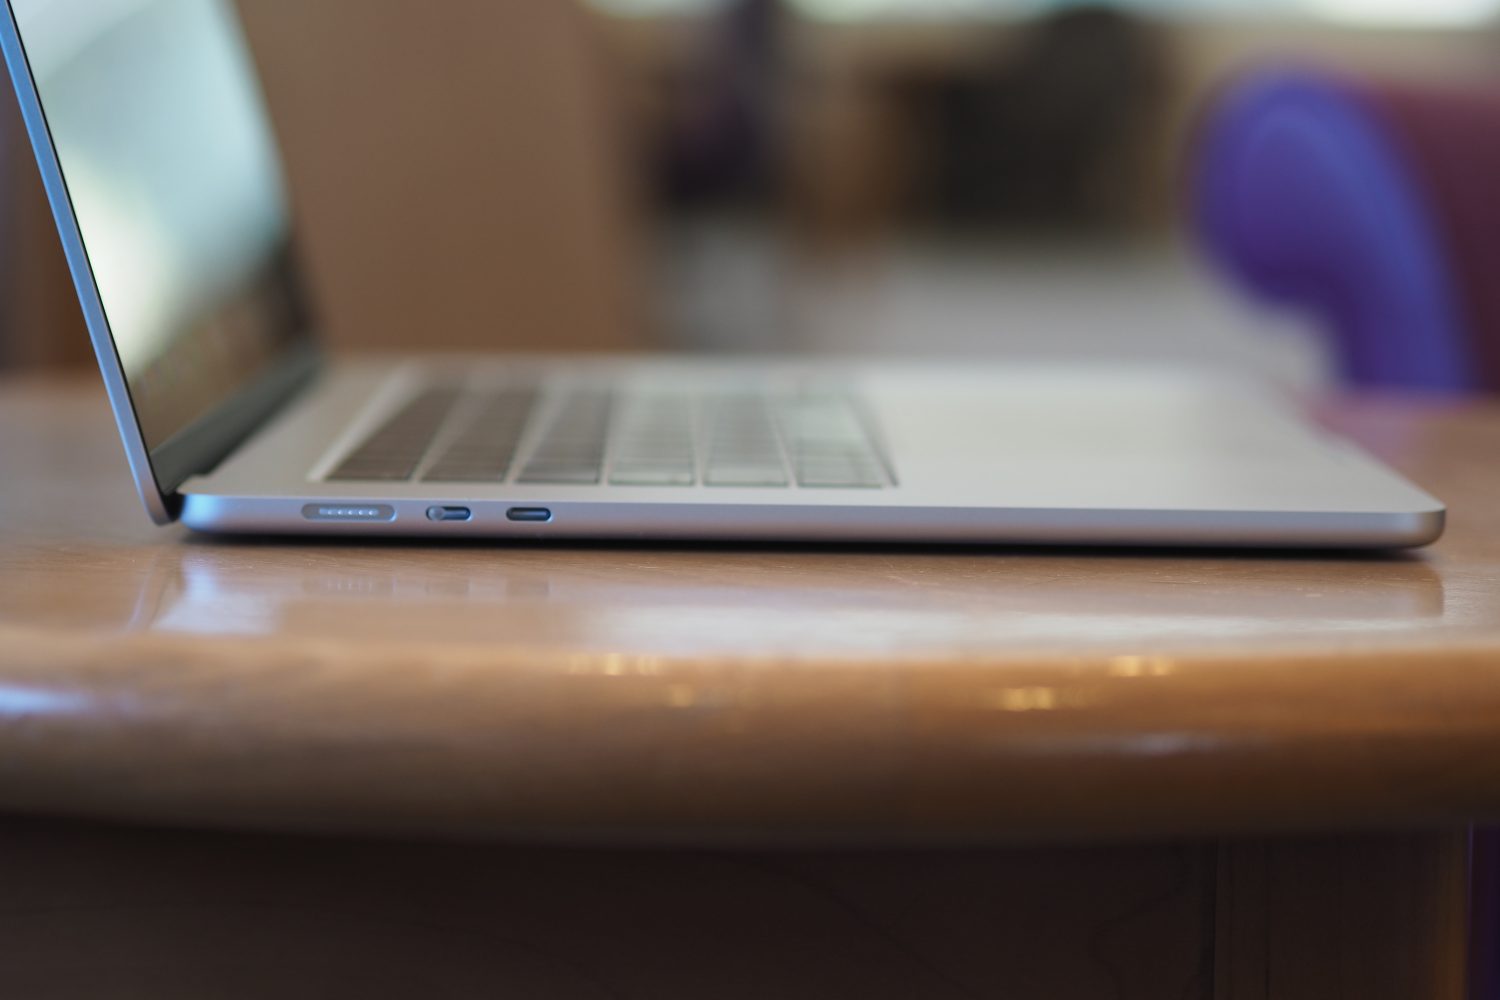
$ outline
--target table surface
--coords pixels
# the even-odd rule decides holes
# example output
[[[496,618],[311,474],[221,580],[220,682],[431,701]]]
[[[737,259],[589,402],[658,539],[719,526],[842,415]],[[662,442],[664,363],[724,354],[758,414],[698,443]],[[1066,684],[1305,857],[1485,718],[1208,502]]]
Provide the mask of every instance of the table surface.
[[[1319,414],[1451,504],[1449,535],[1419,555],[1366,556],[1033,550],[592,545],[458,545],[212,540],[150,526],[135,499],[101,392],[87,381],[13,381],[0,390],[0,811],[249,828],[669,842],[1167,837],[1457,823],[1500,814],[1500,406],[1352,399],[1321,404]]]

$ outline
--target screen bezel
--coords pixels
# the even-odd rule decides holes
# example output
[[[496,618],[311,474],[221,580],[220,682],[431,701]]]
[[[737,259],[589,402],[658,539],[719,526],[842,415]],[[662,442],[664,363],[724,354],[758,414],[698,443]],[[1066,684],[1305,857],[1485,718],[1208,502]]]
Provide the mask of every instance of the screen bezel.
[[[182,503],[176,491],[189,477],[211,470],[254,430],[315,379],[323,365],[323,356],[311,322],[294,332],[293,341],[262,374],[153,450],[147,446],[101,297],[11,2],[5,0],[0,25],[0,44],[47,195],[137,489],[153,521],[163,525],[177,519]],[[292,256],[295,261],[295,234],[290,235]],[[299,287],[297,293],[304,303],[307,297]]]

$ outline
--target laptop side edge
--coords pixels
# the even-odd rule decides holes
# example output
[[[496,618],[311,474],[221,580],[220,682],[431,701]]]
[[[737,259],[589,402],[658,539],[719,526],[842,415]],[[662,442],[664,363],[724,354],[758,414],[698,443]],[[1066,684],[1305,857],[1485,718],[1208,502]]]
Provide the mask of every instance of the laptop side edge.
[[[178,520],[183,502],[176,489],[190,476],[212,468],[318,375],[324,365],[315,338],[276,363],[268,372],[240,390],[211,413],[158,446],[153,453],[143,434],[66,180],[11,0],[0,3],[0,46],[35,157],[136,488],[153,522],[163,525]]]

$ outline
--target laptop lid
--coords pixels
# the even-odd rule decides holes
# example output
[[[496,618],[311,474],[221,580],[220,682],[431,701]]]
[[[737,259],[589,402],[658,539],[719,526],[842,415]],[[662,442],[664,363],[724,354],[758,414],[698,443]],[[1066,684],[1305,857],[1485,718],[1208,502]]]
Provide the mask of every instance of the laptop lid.
[[[228,0],[6,0],[0,39],[139,491],[158,524],[177,516],[176,489],[191,475],[209,470],[312,376],[318,362],[308,304],[301,285],[277,147],[237,16]]]

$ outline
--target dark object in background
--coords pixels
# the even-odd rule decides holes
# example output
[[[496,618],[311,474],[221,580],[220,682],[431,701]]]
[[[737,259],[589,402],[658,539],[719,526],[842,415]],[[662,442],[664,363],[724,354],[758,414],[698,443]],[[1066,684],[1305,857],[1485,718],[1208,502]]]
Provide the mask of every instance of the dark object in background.
[[[1470,960],[1469,964],[1470,996],[1476,1000],[1492,1000],[1500,996],[1500,827],[1476,828],[1470,833]]]
[[[1205,117],[1195,153],[1195,217],[1206,248],[1252,295],[1313,313],[1326,329],[1345,379],[1353,384],[1451,392],[1500,391],[1500,184],[1500,89],[1419,87],[1347,79],[1317,72],[1272,70],[1250,75],[1225,91]]]
[[[657,200],[675,207],[699,207],[707,203],[757,201],[768,195],[775,184],[774,137],[775,106],[780,74],[779,37],[780,0],[736,0],[706,26],[707,57],[686,77],[665,81],[668,111],[664,132],[652,145]]]
[[[931,97],[932,160],[925,202],[942,221],[965,226],[1007,224],[1029,227],[1113,228],[1129,226],[1150,213],[1151,158],[1162,139],[1169,84],[1169,54],[1162,32],[1148,20],[1105,7],[1080,7],[1048,16],[1021,31],[1013,49],[997,52],[992,69],[979,76],[940,83]]]

